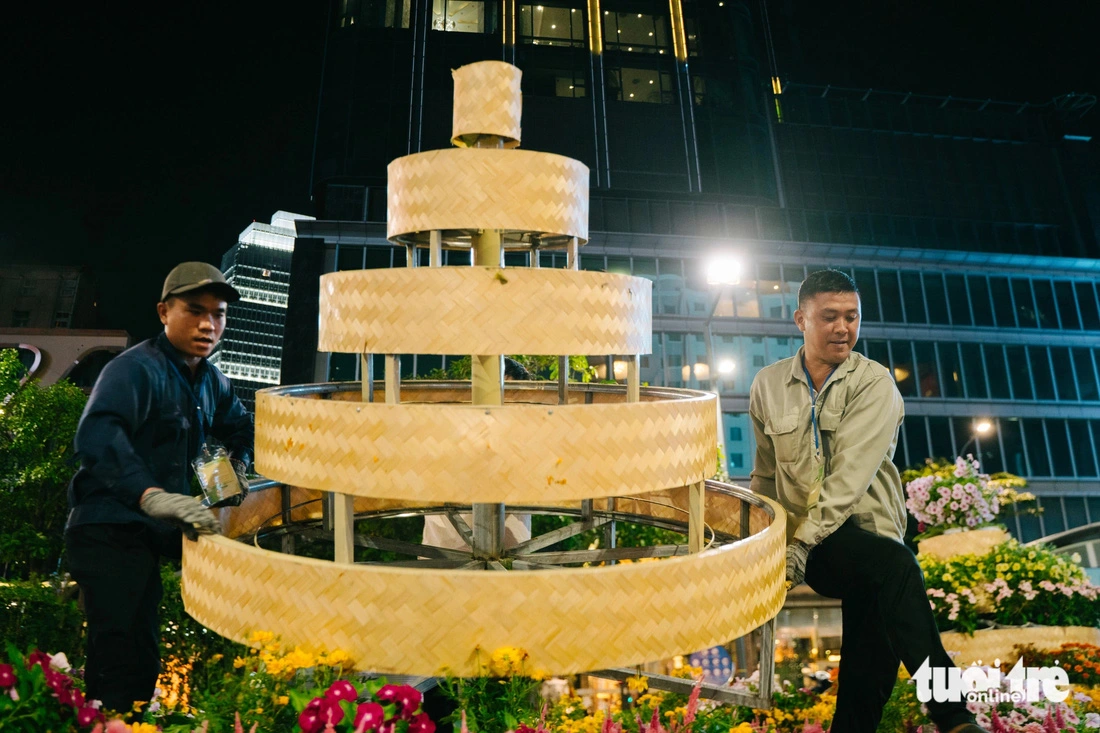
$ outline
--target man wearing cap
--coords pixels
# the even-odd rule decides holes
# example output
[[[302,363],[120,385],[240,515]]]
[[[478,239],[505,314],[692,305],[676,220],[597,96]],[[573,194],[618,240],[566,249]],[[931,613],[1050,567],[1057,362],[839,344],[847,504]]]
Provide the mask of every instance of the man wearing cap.
[[[167,276],[157,308],[164,332],[125,351],[107,365],[96,382],[77,429],[75,448],[81,464],[69,487],[70,512],[65,534],[68,565],[81,590],[88,625],[86,677],[88,698],[101,700],[107,709],[128,713],[135,702],[150,701],[160,669],[158,608],[162,593],[159,568],[161,557],[180,558],[182,531],[192,538],[220,530],[217,518],[190,496],[192,465],[204,441],[214,438],[226,447],[241,479],[253,453],[253,420],[231,390],[229,380],[207,360],[224,331],[227,303],[241,299],[215,266],[191,261],[174,268]]]

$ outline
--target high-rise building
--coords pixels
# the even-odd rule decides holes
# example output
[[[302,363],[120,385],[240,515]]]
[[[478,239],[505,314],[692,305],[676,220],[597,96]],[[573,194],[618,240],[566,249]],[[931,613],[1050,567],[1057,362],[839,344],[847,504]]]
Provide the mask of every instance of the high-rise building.
[[[249,410],[253,410],[255,390],[279,383],[288,292],[295,235],[295,221],[312,217],[277,210],[269,224],[254,222],[242,231],[236,244],[224,254],[221,268],[228,282],[241,293],[241,300],[230,308],[223,337],[210,361],[231,379],[235,392]]]
[[[716,389],[721,396],[728,468],[735,480],[747,480],[756,447],[747,414],[749,385],[759,368],[795,353],[802,340],[792,321],[799,283],[809,271],[832,266],[852,273],[863,294],[864,325],[859,349],[892,370],[907,407],[895,462],[903,466],[973,450],[988,470],[1021,473],[1038,496],[1043,514],[1012,519],[1010,530],[1025,541],[1100,519],[1100,244],[1096,143],[1081,125],[1094,97],[1068,96],[1040,105],[808,86],[771,77],[765,66],[760,18],[740,0],[560,0],[535,6],[503,0],[335,0],[329,32],[312,179],[317,221],[298,222],[287,326],[296,346],[283,362],[284,383],[357,379],[360,361],[352,354],[316,354],[318,275],[335,270],[406,266],[407,253],[385,242],[386,164],[398,156],[448,146],[452,111],[450,69],[478,60],[509,60],[523,71],[523,147],[576,157],[591,168],[590,240],[582,250],[581,268],[634,274],[654,282],[653,353],[642,357],[643,380],[655,385]],[[733,256],[742,269],[737,284],[708,286],[706,272],[711,256]],[[414,356],[401,361],[406,377],[444,365],[441,357]],[[445,265],[466,265],[468,253],[449,251]],[[564,257],[543,252],[541,266],[563,267]],[[593,355],[605,376],[616,371],[604,355]],[[977,419],[989,421],[992,431],[975,433]],[[507,264],[526,264],[524,255],[508,255]]]
[[[95,286],[86,268],[13,262],[5,262],[0,275],[0,328],[30,328],[39,329],[62,328],[95,328],[97,324]]]

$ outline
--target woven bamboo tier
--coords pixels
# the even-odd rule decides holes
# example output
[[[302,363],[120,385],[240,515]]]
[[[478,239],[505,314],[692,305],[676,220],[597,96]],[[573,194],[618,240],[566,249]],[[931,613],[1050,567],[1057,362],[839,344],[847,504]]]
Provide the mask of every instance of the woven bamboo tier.
[[[713,466],[716,446],[715,394],[689,390],[645,389],[640,402],[625,403],[625,392],[618,392],[619,402],[585,405],[506,404],[498,406],[369,403],[324,399],[325,387],[310,392],[301,388],[271,388],[256,393],[256,467],[263,475],[286,484],[362,496],[436,502],[444,501],[533,503],[637,494],[700,481]]]
[[[918,543],[918,550],[920,554],[930,556],[942,561],[961,555],[984,555],[996,546],[1005,542],[1010,538],[1009,534],[1002,529],[995,527],[990,527],[981,529],[947,533],[923,540]]]
[[[521,71],[515,66],[503,62],[485,61],[467,65],[452,71],[455,88],[455,102],[453,111],[452,144],[461,147],[472,147],[487,138],[497,138],[505,148],[514,148],[520,144],[521,132],[522,97],[520,91]]]
[[[469,267],[379,269],[331,273],[321,277],[319,350],[328,352],[400,354],[643,354],[651,351],[651,282],[643,278],[616,274],[545,269]]]
[[[954,660],[959,667],[977,663],[992,665],[996,659],[1013,665],[1019,656],[1013,648],[1017,645],[1032,645],[1041,650],[1054,650],[1066,643],[1085,643],[1100,646],[1100,629],[1091,627],[1028,626],[1015,628],[978,629],[973,636],[958,632],[945,632],[940,635],[945,651],[958,653]]]
[[[528,669],[566,675],[609,666],[627,666],[724,643],[763,624],[777,613],[784,601],[784,512],[768,501],[765,508],[753,506],[751,523],[762,530],[748,538],[699,553],[655,562],[539,571],[495,572],[396,568],[383,565],[344,565],[266,551],[218,536],[185,543],[183,596],[188,612],[218,633],[243,643],[257,629],[276,630],[285,643],[311,650],[341,648],[376,672],[418,675],[478,675],[478,647],[483,661],[496,648],[518,645],[529,653]],[[738,517],[740,511],[715,509],[716,516]]]
[[[527,248],[533,244],[546,249],[566,247],[575,237],[582,244],[588,240],[589,169],[578,161],[554,154],[517,150],[471,148],[438,150],[398,158],[388,166],[388,209],[387,238],[398,243],[427,245],[432,230],[441,230],[444,248],[470,248],[470,235],[482,230],[500,230],[505,248]]]

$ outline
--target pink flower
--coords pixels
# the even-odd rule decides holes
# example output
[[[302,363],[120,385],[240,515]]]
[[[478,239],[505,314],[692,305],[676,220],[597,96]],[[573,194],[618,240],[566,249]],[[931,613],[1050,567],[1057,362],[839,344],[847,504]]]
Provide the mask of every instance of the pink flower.
[[[401,708],[402,716],[406,718],[418,708],[422,700],[422,694],[410,685],[385,685],[375,694],[378,700],[389,702],[396,702]]]
[[[77,709],[76,717],[77,723],[79,727],[86,727],[97,721],[101,722],[103,718],[102,713],[96,709],[90,706],[84,706]]]
[[[354,686],[349,682],[345,680],[338,680],[331,685],[325,693],[325,697],[337,701],[355,701],[358,697],[358,693]]]
[[[17,681],[14,669],[11,664],[0,664],[0,688],[8,688],[13,686]]]
[[[356,731],[375,730],[384,720],[385,713],[382,706],[377,703],[371,702],[363,703],[358,706],[354,720],[354,727]]]
[[[429,717],[426,713],[421,713],[412,717],[409,723],[408,733],[434,733],[436,729],[436,725]]]
[[[37,649],[28,655],[25,661],[27,670],[31,670],[36,663],[45,671],[49,670],[51,658],[51,656]]]
[[[118,718],[116,718],[107,723],[106,729],[107,733],[131,733],[131,728],[125,722]]]
[[[316,697],[308,704],[299,717],[299,725],[305,733],[316,733],[329,724],[337,724],[343,720],[344,712],[337,702],[326,697]]]

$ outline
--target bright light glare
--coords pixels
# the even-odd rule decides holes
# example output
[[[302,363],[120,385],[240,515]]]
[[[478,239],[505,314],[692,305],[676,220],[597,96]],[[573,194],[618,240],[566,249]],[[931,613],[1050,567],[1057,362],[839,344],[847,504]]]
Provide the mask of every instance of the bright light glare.
[[[719,374],[726,375],[732,374],[735,369],[735,362],[730,359],[724,359],[719,361],[717,369],[718,369]]]
[[[697,379],[704,380],[709,379],[709,365],[705,363],[700,362],[695,364],[693,368],[694,374]]]
[[[730,285],[740,283],[741,262],[730,256],[718,256],[708,262],[706,270],[707,285]]]
[[[992,423],[988,420],[983,419],[978,421],[974,425],[974,430],[979,434],[985,434],[989,432],[992,428]]]

